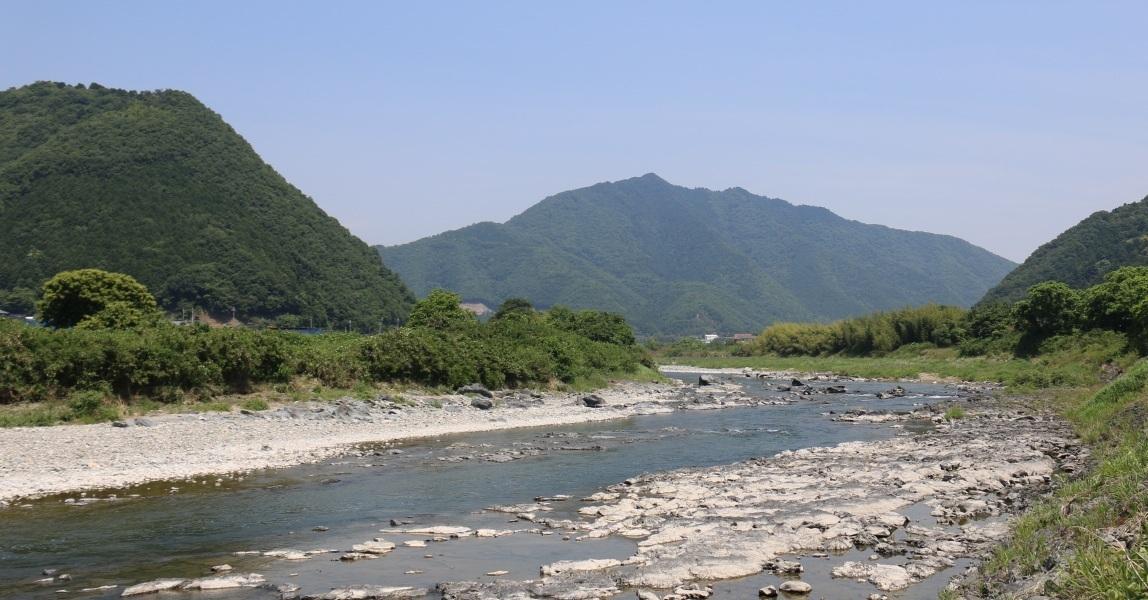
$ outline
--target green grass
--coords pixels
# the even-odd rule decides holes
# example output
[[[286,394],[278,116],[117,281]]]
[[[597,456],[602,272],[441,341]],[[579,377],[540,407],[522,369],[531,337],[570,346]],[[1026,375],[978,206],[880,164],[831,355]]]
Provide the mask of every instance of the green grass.
[[[256,397],[247,399],[240,403],[241,408],[252,411],[261,411],[266,410],[270,407],[264,398]]]
[[[578,392],[588,392],[608,387],[612,382],[623,381],[646,383],[661,383],[669,380],[657,370],[640,364],[635,371],[629,372],[596,373],[592,375],[575,378],[571,383],[563,385],[562,389]]]
[[[667,357],[659,359],[665,364],[679,364],[710,368],[747,368],[778,371],[827,372],[857,377],[889,379],[909,379],[923,376],[958,379],[964,381],[991,381],[1005,384],[1016,390],[1056,387],[1085,387],[1097,384],[1099,365],[1108,360],[1125,367],[1136,358],[1126,348],[1124,336],[1110,332],[1091,332],[1084,334],[1050,340],[1041,354],[1033,358],[989,356],[960,357],[956,348],[936,348],[913,345],[882,356],[872,357],[833,356],[805,357],[756,356],[748,357]]]
[[[965,418],[967,415],[966,411],[960,406],[953,406],[946,410],[943,417],[947,420],[956,420]]]
[[[1064,598],[1115,599],[1148,597],[1148,436],[1144,427],[1148,421],[1148,360],[1135,364],[1124,376],[1097,391],[1082,390],[1072,394],[1062,394],[1059,400],[1060,411],[1072,421],[1083,440],[1093,446],[1095,466],[1080,479],[1064,482],[1053,496],[1033,507],[1016,522],[1010,540],[996,550],[984,565],[984,586],[988,596],[1005,590],[1008,581],[1056,567],[1043,592]],[[1111,543],[1119,537],[1127,541],[1126,548]]]

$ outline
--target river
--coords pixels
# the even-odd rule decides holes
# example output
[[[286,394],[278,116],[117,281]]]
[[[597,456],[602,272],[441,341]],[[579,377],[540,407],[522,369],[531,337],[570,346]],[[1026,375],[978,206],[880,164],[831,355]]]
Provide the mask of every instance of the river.
[[[532,524],[505,513],[482,510],[493,505],[531,503],[536,496],[570,495],[572,500],[554,503],[549,518],[577,518],[578,498],[642,472],[720,465],[791,449],[889,437],[904,432],[884,424],[836,423],[823,413],[853,409],[906,409],[956,392],[948,386],[905,383],[909,396],[878,401],[874,394],[891,386],[881,382],[848,382],[848,394],[818,395],[790,404],[714,410],[692,410],[546,429],[530,428],[440,437],[383,446],[364,446],[355,454],[318,464],[257,472],[240,480],[208,478],[196,483],[165,482],[89,495],[117,499],[65,504],[77,494],[47,498],[0,511],[0,598],[116,598],[126,585],[161,577],[200,577],[210,574],[209,567],[227,562],[238,572],[259,572],[272,582],[293,582],[307,594],[353,584],[433,586],[440,581],[483,579],[488,571],[506,570],[510,579],[536,578],[539,566],[552,561],[632,554],[634,541],[612,538],[578,541],[524,532],[493,539],[465,538],[414,549],[400,543],[428,536],[381,534],[394,518],[403,527],[451,524],[473,528],[530,529]],[[338,554],[319,554],[307,560],[291,561],[233,553],[277,549],[343,549],[379,535],[401,546],[381,559],[348,563],[336,561]],[[184,595],[188,598],[271,598],[277,595],[260,589]],[[776,398],[775,382],[733,377],[751,395]],[[751,578],[714,587],[718,596],[741,597],[760,583]],[[35,583],[47,567],[71,575],[70,582]],[[935,585],[901,598],[936,596]],[[116,585],[115,589],[82,593],[79,589]],[[873,589],[856,583],[856,593]],[[842,581],[836,589],[854,589]]]

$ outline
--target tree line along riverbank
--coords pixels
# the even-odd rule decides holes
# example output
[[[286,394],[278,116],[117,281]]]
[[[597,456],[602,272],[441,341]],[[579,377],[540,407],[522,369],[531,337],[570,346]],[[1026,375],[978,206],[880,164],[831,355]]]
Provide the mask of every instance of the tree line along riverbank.
[[[154,302],[131,307],[120,301],[106,301],[82,318],[67,317],[67,311],[55,313],[58,320],[71,319],[57,328],[38,328],[0,319],[0,426],[107,421],[123,414],[174,405],[211,409],[220,395],[263,393],[290,399],[330,397],[331,389],[369,396],[377,386],[413,385],[447,392],[473,383],[493,388],[545,387],[583,389],[603,385],[612,376],[658,379],[651,360],[635,340],[629,325],[619,315],[589,310],[575,311],[559,307],[539,312],[524,301],[510,302],[485,324],[460,307],[457,295],[438,291],[416,304],[406,325],[374,335],[339,333],[309,335],[266,329],[172,325],[154,310]]]

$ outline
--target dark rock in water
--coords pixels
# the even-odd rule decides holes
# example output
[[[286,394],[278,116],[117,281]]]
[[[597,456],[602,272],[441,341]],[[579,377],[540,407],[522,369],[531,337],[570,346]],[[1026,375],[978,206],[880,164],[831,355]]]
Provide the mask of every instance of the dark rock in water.
[[[800,379],[793,378],[790,385],[793,387],[804,387],[806,384],[799,380]]]
[[[904,388],[899,385],[895,387],[878,394],[878,398],[883,399],[890,398],[903,397],[907,394]]]
[[[130,427],[128,423],[123,421],[113,421],[112,424],[113,427],[122,428]]]
[[[481,410],[488,410],[493,408],[493,402],[490,398],[484,397],[479,397],[471,400],[471,406],[472,406]]]
[[[321,484],[328,485],[340,482],[341,480],[337,478],[330,478],[319,481]]]
[[[777,386],[775,391],[784,392],[788,392],[792,391],[792,387],[790,386]]]
[[[838,385],[836,386],[830,386],[826,388],[826,392],[830,394],[842,394],[847,393],[845,386]]]
[[[586,406],[592,408],[600,408],[606,405],[606,401],[599,396],[595,395],[589,395],[582,398],[582,403]]]
[[[699,375],[698,380],[698,386],[716,385],[718,383],[718,379],[716,377],[708,375]]]
[[[49,577],[57,575],[59,573],[59,569],[49,568],[47,569],[43,569],[41,573],[44,576],[49,576]]]
[[[767,586],[759,589],[758,596],[761,598],[774,598],[778,596],[778,590],[773,586]]]
[[[475,394],[489,398],[493,398],[493,393],[483,385],[476,383],[458,388],[457,393],[462,394]]]
[[[773,572],[777,574],[796,574],[804,572],[804,568],[799,562],[780,559],[773,559],[764,564],[765,569]]]

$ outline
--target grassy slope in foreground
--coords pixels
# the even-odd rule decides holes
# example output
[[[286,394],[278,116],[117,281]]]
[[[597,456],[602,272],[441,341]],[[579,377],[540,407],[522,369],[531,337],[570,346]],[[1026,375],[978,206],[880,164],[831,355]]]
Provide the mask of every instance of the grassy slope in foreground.
[[[1048,595],[1060,598],[1148,598],[1148,437],[1144,431],[1148,417],[1148,362],[1141,361],[1118,379],[1099,390],[1069,390],[1056,396],[1053,409],[1067,417],[1094,452],[1094,467],[1082,477],[1063,483],[1054,495],[1031,509],[1015,524],[1013,537],[985,563],[981,580],[967,583],[967,592],[986,597]]]

